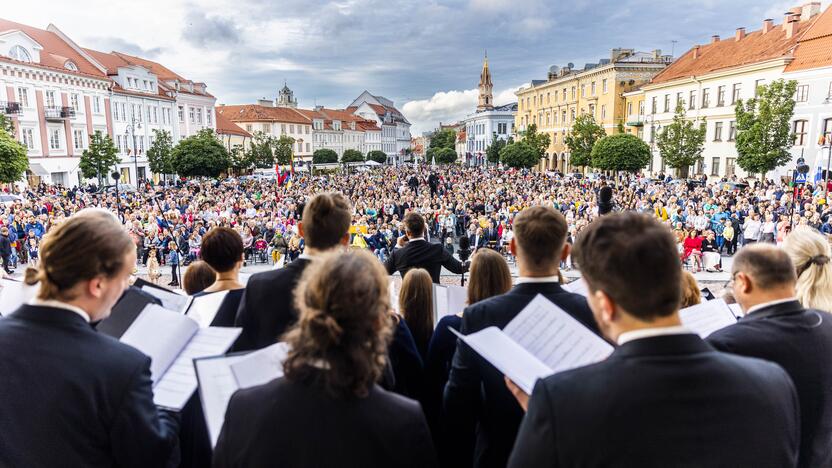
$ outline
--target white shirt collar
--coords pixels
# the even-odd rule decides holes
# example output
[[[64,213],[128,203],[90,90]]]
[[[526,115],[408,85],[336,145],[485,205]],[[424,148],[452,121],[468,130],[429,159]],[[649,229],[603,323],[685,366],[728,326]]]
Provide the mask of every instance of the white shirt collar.
[[[518,277],[516,284],[531,283],[560,283],[559,276],[555,275],[556,276],[534,277]]]
[[[618,337],[617,341],[620,346],[628,342],[640,339],[659,336],[685,334],[691,334],[690,330],[683,326],[670,326],[668,327],[661,327],[640,329],[622,333]]]
[[[30,300],[29,304],[36,306],[57,308],[71,311],[81,316],[86,322],[90,323],[90,317],[88,313],[79,307],[56,300],[46,300],[35,298]]]
[[[425,241],[425,238],[423,237],[415,237],[413,238],[409,238],[409,242],[418,241]]]
[[[748,315],[761,309],[780,304],[797,300],[798,299],[794,297],[789,297],[791,298],[782,299],[768,302],[755,305],[750,308],[746,311],[745,315]]]
[[[313,255],[305,253],[301,253],[297,258],[299,259],[308,260],[313,260],[315,257]]]

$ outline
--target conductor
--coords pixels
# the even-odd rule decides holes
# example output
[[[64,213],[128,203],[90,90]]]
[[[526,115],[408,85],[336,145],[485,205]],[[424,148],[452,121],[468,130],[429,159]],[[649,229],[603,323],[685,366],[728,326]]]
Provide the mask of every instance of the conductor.
[[[385,263],[386,271],[391,275],[398,271],[403,277],[412,268],[422,268],[428,271],[434,283],[438,284],[442,266],[453,273],[460,274],[465,270],[462,263],[451,255],[441,244],[434,244],[426,241],[424,237],[426,225],[422,216],[417,213],[412,212],[405,215],[404,222],[406,235],[399,238],[395,249]]]

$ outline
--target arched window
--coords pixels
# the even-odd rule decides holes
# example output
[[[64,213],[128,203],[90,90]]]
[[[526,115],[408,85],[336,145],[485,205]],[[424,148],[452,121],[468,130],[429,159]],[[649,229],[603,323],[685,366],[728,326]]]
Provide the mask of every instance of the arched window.
[[[65,68],[71,71],[78,71],[78,67],[77,66],[73,61],[69,60],[67,60],[64,65]]]
[[[24,62],[31,62],[31,57],[28,51],[20,45],[15,45],[10,51],[9,56],[13,59]]]

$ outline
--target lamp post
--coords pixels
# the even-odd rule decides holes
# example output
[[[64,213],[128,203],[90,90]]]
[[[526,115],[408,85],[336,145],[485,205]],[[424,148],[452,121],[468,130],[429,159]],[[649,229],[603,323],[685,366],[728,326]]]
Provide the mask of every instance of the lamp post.
[[[111,173],[111,177],[114,179],[115,183],[116,205],[117,215],[120,219],[120,204],[119,189],[118,187],[121,174],[117,169]]]
[[[795,207],[797,201],[799,188],[796,183],[793,191],[792,198],[790,217],[790,224],[789,231],[791,232],[793,225],[793,218]],[[799,173],[804,175],[808,173],[810,168],[805,162],[804,158],[802,156],[796,160],[796,167],[795,174]]]
[[[829,137],[825,132],[821,137],[821,148],[825,142],[828,148],[828,155],[826,173],[824,179],[824,200],[828,208],[829,205],[828,195],[830,163],[832,161],[832,128],[824,128],[823,131],[828,133]],[[824,104],[832,104],[832,95],[831,95],[825,99]]]
[[[131,118],[131,123],[126,126],[125,137],[132,136],[133,149],[134,167],[134,173],[137,181],[135,181],[137,189],[139,188],[138,178],[138,171],[137,156],[138,158],[135,130],[141,130],[142,126],[140,121],[137,123],[134,114]]]

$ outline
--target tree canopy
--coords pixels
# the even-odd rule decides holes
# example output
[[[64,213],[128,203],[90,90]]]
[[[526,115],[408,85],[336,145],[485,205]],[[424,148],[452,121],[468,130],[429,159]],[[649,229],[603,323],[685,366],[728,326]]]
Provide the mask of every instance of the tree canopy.
[[[106,180],[109,171],[117,165],[120,161],[117,149],[109,135],[104,134],[100,131],[96,131],[90,137],[88,149],[84,150],[80,158],[80,162],[79,167],[84,178],[97,178],[100,186],[102,184],[102,180]]]
[[[172,151],[173,147],[171,134],[165,130],[154,129],[153,132],[155,136],[154,140],[147,151],[147,155],[150,171],[157,174],[172,174],[175,172],[172,164]]]
[[[538,161],[543,157],[551,141],[550,135],[543,133],[537,133],[537,124],[530,124],[525,131],[521,132],[522,142],[531,148],[537,156]]]
[[[354,149],[346,149],[343,154],[341,160],[342,163],[363,162],[364,158],[363,154],[359,151]]]
[[[657,139],[657,145],[662,158],[669,167],[680,170],[680,176],[684,178],[688,177],[688,168],[701,159],[705,140],[706,129],[704,120],[695,122],[686,118],[684,101],[680,101],[677,105],[672,123],[664,127]]]
[[[538,164],[540,157],[534,148],[522,141],[517,143],[507,144],[500,152],[500,161],[505,165],[514,168],[530,168]]]
[[[191,177],[198,176],[217,177],[231,166],[232,162],[227,150],[215,137],[213,130],[209,129],[203,129],[196,134],[182,140],[174,148],[172,152],[173,167],[179,176]]]
[[[22,179],[29,165],[27,154],[27,149],[13,137],[13,133],[8,133],[4,125],[0,125],[0,183],[12,183]]]
[[[338,163],[338,155],[334,150],[326,148],[316,150],[313,154],[313,164],[323,164]]]
[[[258,168],[270,168],[274,166],[275,162],[275,152],[276,140],[271,136],[261,131],[257,131],[253,135],[251,143],[248,150],[247,158],[251,166]],[[291,143],[290,145],[290,159],[291,157]]]
[[[455,147],[456,137],[456,133],[453,129],[449,129],[445,128],[437,131],[432,134],[430,141],[429,148],[449,148],[453,149]]]
[[[595,120],[592,114],[584,114],[577,117],[570,132],[565,136],[564,143],[569,147],[570,153],[570,160],[572,165],[584,167],[591,165],[591,154],[593,146],[597,141],[606,136],[606,132]]]
[[[377,150],[372,150],[367,155],[367,161],[371,160],[383,164],[387,162],[387,155],[383,151]]]
[[[648,145],[635,135],[625,133],[606,136],[596,142],[592,149],[591,158],[593,167],[604,170],[635,172],[646,167],[650,159],[650,149]]]
[[[457,154],[455,150],[451,148],[439,148],[435,154],[437,163],[444,164],[452,164],[456,163],[458,158]]]
[[[491,163],[496,164],[500,162],[500,154],[501,150],[509,144],[514,142],[513,138],[509,137],[508,141],[498,138],[495,131],[492,136],[492,142],[486,150],[486,157],[488,162]]]
[[[747,172],[764,174],[792,160],[789,151],[795,140],[790,131],[790,122],[794,112],[795,103],[794,96],[798,82],[779,79],[766,86],[760,86],[757,90],[757,96],[746,101],[738,100],[735,109],[737,135],[736,133],[737,164]]]
[[[294,155],[293,152],[293,146],[295,142],[295,139],[287,135],[282,135],[274,144],[274,154],[276,163],[282,165],[287,165],[291,164]]]

